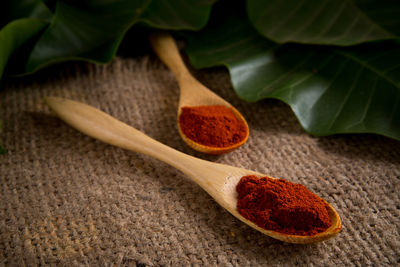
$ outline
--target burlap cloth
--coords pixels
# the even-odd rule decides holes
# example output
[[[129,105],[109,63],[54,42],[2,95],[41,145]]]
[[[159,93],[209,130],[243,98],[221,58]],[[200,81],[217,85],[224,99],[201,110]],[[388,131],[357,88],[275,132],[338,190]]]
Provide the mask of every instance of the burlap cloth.
[[[178,99],[177,83],[173,74],[152,54],[129,58],[117,58],[109,65],[98,66],[84,63],[71,63],[45,70],[31,77],[5,82],[0,93],[0,119],[4,125],[0,138],[8,153],[0,156],[0,263],[4,265],[119,266],[292,266],[296,265],[319,266],[387,266],[400,264],[400,201],[399,197],[400,157],[400,142],[376,135],[350,135],[317,138],[309,135],[301,127],[289,107],[277,100],[267,100],[256,103],[245,103],[234,94],[226,70],[218,69],[194,72],[196,76],[207,86],[232,103],[247,118],[251,131],[250,138],[244,146],[231,153],[220,156],[208,156],[192,151],[179,137],[176,126],[176,110]],[[335,239],[312,245],[296,245],[284,243],[259,233],[230,215],[197,185],[187,180],[184,174],[165,164],[149,157],[114,147],[88,137],[69,127],[51,113],[41,98],[48,95],[60,96],[88,103],[135,127],[152,137],[180,151],[216,162],[247,168],[306,185],[310,189],[330,202],[340,213],[343,223],[343,230]]]

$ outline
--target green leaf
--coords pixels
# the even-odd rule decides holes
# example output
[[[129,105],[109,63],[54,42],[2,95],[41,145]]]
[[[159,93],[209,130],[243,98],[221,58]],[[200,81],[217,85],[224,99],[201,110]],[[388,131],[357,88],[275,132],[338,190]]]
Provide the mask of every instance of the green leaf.
[[[26,72],[32,72],[52,63],[69,60],[85,60],[100,63],[107,63],[113,58],[122,39],[129,28],[133,25],[141,21],[151,26],[156,27],[175,29],[198,29],[205,24],[213,1],[203,1],[193,0],[189,1],[177,0],[109,0],[107,1],[84,1],[83,3],[58,1],[53,20],[50,27],[41,37],[36,44],[26,64]]]
[[[262,1],[258,0],[247,0],[247,9],[250,20],[254,26],[261,34],[270,39],[279,43],[293,42],[311,44],[318,44],[339,45],[344,46],[358,44],[371,41],[397,38],[395,34],[399,34],[400,24],[400,5],[398,0],[387,0],[383,1],[369,0],[350,0],[346,1],[328,0],[302,0],[304,1],[290,0],[283,1],[277,0]]]
[[[400,140],[400,46],[394,43],[377,45],[373,44],[355,47],[350,49],[326,47],[313,47],[293,44],[287,45],[279,45],[265,39],[252,29],[251,25],[236,16],[215,22],[189,40],[187,50],[191,61],[195,67],[199,68],[220,65],[228,66],[235,92],[243,99],[249,101],[255,101],[267,98],[274,98],[279,99],[289,104],[304,128],[310,133],[321,136],[339,133],[377,133]]]
[[[26,72],[30,72],[47,65],[51,63],[75,59],[81,59],[95,62],[104,63],[108,62],[112,59],[124,33],[136,22],[143,11],[151,1],[146,1],[95,1],[85,2],[80,5],[76,5],[68,4],[62,1],[57,2],[55,14],[50,27],[41,37],[36,44],[30,56],[26,65]]]
[[[23,19],[18,19],[11,22],[4,27],[0,31],[0,78],[1,78],[5,67],[11,55],[19,48],[32,38],[34,37],[43,29],[49,24],[44,21],[32,18],[25,18]]]
[[[165,29],[178,30],[198,30],[205,26],[208,20],[212,4],[217,0],[154,0],[146,11],[142,16],[141,21],[152,27]]]
[[[15,52],[36,36],[48,25],[52,15],[48,8],[39,0],[19,0],[17,1],[5,1],[1,3],[0,27],[2,27],[0,31],[0,79],[9,60],[13,53]],[[19,64],[23,64],[21,61]]]

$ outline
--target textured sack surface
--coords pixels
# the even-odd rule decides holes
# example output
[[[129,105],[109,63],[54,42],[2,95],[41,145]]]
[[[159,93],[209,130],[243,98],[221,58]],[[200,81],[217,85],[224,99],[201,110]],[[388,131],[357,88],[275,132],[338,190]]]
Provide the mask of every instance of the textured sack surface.
[[[0,156],[0,264],[20,266],[26,265],[105,266],[279,266],[305,265],[310,266],[354,265],[361,266],[387,266],[400,264],[400,218],[399,182],[400,172],[400,142],[374,135],[352,135],[316,138],[304,132],[289,107],[277,101],[269,100],[251,104],[237,98],[231,87],[227,73],[222,70],[196,72],[196,76],[207,86],[232,103],[247,118],[251,131],[249,141],[239,149],[224,156],[206,156],[189,149],[179,137],[176,126],[177,84],[172,74],[153,56],[119,59],[104,67],[82,63],[64,65],[18,81],[5,83],[0,93],[0,120],[4,126],[0,138],[8,153]],[[152,158],[107,145],[86,136],[69,127],[53,115],[41,99],[47,95],[66,97],[93,105],[166,144],[183,152],[213,161],[251,169],[302,184],[331,203],[341,215],[344,229],[335,239],[312,245],[295,245],[283,243],[263,235],[242,223],[216,204],[201,188],[186,179],[184,175],[171,167]]]

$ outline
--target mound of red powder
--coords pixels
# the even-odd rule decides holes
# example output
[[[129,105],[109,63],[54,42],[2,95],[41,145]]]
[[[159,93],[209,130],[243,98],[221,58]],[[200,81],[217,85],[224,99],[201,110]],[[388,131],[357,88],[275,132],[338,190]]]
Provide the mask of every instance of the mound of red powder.
[[[260,178],[252,175],[242,177],[236,188],[238,195],[237,209],[240,214],[247,219],[253,222],[262,228],[287,234],[298,235],[313,235],[325,231],[331,224],[328,208],[327,204],[319,197],[311,192],[304,186],[299,184],[295,184],[282,179],[274,179],[267,177]]]
[[[235,115],[231,109],[224,106],[199,106],[195,107],[183,107],[179,119],[180,128],[186,137],[200,144],[212,147],[229,147],[242,141],[246,137],[247,131],[246,125],[239,119]]]

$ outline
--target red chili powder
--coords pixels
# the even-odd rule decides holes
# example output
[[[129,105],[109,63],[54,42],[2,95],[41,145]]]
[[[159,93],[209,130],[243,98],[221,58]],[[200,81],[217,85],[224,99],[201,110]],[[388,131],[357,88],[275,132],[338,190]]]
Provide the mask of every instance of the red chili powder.
[[[304,186],[300,184],[295,184],[282,179],[274,179],[267,177],[259,178],[253,175],[242,177],[236,188],[238,195],[237,209],[240,214],[247,219],[253,222],[262,228],[288,234],[306,236],[313,235],[325,231],[331,224],[331,220],[328,211],[328,206],[321,198],[311,192]]]
[[[230,108],[223,106],[198,106],[196,107],[183,107],[179,120],[180,128],[186,137],[200,144],[212,147],[227,147],[240,142],[246,137],[247,132],[247,128],[243,121],[237,118],[234,113]]]

